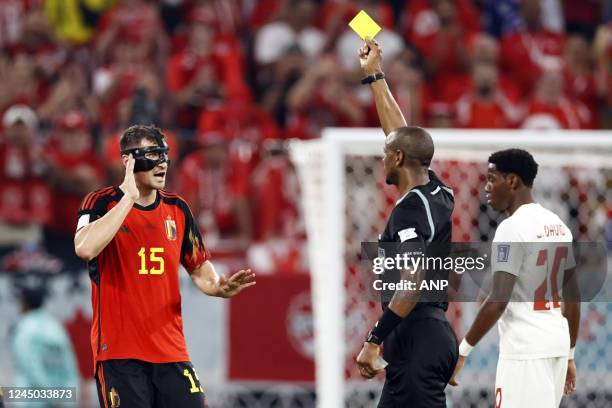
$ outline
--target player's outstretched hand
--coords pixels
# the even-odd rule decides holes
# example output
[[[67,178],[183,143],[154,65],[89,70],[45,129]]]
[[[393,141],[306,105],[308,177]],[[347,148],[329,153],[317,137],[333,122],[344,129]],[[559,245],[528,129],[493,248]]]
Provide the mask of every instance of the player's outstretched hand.
[[[564,390],[564,395],[568,395],[575,391],[576,387],[576,383],[577,371],[574,359],[572,359],[568,361],[568,365],[565,383]]]
[[[135,160],[132,154],[130,154],[127,161],[126,166],[126,170],[124,179],[123,183],[119,186],[123,193],[131,198],[135,201],[139,198],[140,194],[135,181],[134,174],[134,170]]]
[[[366,37],[364,45],[359,49],[359,53],[360,63],[361,67],[366,75],[372,75],[377,73],[382,72],[382,51],[376,41],[370,37]]]
[[[245,270],[241,270],[233,275],[228,279],[224,274],[220,275],[219,284],[219,296],[226,298],[232,297],[236,295],[246,288],[247,288],[256,284],[255,278],[255,274],[249,269]]]
[[[365,342],[359,354],[356,359],[357,364],[361,375],[366,378],[370,379],[380,373],[384,372],[384,366],[380,366],[379,362],[380,352],[380,346],[372,343]]]
[[[465,363],[465,359],[467,359],[463,356],[459,355],[458,360],[456,365],[452,376],[449,382],[450,385],[454,386],[458,386],[459,384],[458,379],[457,381],[460,372],[462,368]]]

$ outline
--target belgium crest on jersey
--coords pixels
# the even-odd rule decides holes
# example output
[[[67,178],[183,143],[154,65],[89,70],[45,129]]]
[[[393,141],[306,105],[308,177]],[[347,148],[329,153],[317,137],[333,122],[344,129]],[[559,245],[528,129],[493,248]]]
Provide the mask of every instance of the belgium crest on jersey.
[[[175,221],[174,221],[169,215],[165,221],[165,227],[168,240],[172,241],[176,240],[177,236],[177,230]]]

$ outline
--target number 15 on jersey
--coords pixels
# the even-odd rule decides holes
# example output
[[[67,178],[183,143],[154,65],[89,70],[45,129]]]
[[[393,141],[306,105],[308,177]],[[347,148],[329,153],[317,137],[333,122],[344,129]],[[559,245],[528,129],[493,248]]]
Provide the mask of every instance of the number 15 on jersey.
[[[165,248],[157,247],[153,247],[148,250],[144,247],[141,247],[137,255],[140,257],[140,268],[138,272],[141,275],[160,275],[164,273],[165,267],[164,262],[164,258],[158,254],[163,254]]]

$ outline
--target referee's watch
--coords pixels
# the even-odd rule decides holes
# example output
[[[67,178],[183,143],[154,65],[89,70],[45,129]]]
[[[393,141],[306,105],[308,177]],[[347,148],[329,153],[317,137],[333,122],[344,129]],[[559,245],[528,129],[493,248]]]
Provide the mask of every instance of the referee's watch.
[[[380,345],[382,344],[382,340],[371,331],[370,331],[366,339],[366,342],[371,343],[378,345]]]
[[[382,72],[378,72],[378,73],[371,75],[365,77],[361,79],[361,84],[365,85],[370,84],[378,80],[384,79],[386,75]]]

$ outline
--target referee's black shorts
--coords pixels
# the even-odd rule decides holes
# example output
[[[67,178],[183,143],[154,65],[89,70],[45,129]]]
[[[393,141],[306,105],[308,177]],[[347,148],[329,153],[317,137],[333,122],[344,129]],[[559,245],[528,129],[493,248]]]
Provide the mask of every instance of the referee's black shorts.
[[[411,313],[387,338],[384,343],[383,357],[389,364],[386,369],[386,378],[378,408],[431,408],[446,407],[446,400],[444,390],[453,373],[458,357],[458,344],[454,331],[446,319],[444,312],[441,308],[430,306],[422,306]]]
[[[193,366],[190,362],[160,363],[152,363],[130,359],[119,359],[99,362],[96,371],[96,380],[100,405],[103,408],[207,408],[203,389]]]

